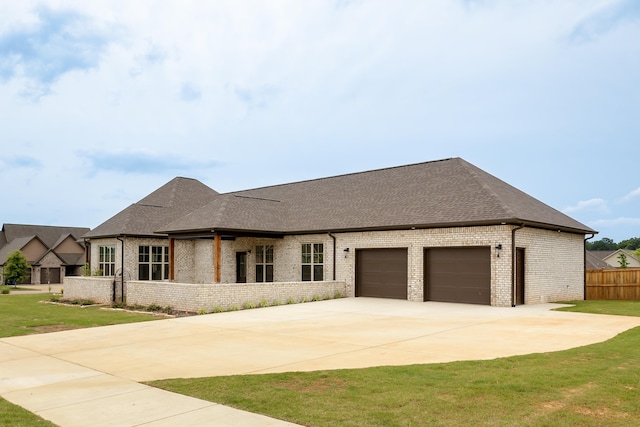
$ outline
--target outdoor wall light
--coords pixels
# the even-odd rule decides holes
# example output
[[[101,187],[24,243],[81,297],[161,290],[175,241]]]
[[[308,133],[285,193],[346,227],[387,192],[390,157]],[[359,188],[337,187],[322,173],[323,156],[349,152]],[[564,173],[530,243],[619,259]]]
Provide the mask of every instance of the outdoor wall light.
[[[349,248],[345,248],[344,251],[345,252],[349,252],[350,249]]]
[[[495,248],[495,249],[500,250],[502,250],[502,244],[498,244]]]
[[[497,249],[497,255],[495,256],[500,257],[500,250],[502,250],[502,244],[499,244],[495,246],[496,251]]]

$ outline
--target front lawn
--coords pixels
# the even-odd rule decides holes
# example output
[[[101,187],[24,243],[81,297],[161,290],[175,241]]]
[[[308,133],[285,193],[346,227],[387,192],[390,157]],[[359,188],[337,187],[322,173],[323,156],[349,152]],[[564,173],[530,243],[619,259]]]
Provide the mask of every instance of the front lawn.
[[[103,310],[98,307],[73,307],[45,303],[40,301],[49,301],[51,294],[16,294],[0,295],[0,337],[6,337],[73,329],[154,320],[159,319],[151,315],[114,311]]]
[[[308,426],[457,426],[461,425],[496,426],[637,426],[640,414],[640,328],[635,328],[605,342],[560,352],[521,356],[482,361],[296,373],[164,380],[149,383],[157,387]],[[579,311],[640,315],[640,303],[587,301],[576,303]]]
[[[555,309],[559,311],[580,312],[596,314],[609,314],[613,315],[640,316],[640,301],[636,300],[627,301],[619,300],[590,300],[588,301],[572,301],[567,304],[573,304],[573,307],[567,307]]]
[[[23,427],[55,427],[56,425],[28,411],[1,398],[0,399],[0,426]]]

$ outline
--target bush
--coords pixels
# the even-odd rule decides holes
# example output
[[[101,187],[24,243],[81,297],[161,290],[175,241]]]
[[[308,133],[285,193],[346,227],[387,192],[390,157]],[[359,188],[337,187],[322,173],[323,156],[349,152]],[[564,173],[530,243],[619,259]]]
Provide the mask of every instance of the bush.
[[[1,293],[6,295],[10,293],[10,289],[9,288],[5,286],[4,288],[3,286]]]

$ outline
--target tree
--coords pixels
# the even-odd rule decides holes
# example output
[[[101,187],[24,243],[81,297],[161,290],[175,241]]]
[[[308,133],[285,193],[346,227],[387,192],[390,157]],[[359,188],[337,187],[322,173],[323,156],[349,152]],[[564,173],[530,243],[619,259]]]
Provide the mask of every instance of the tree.
[[[8,255],[4,268],[4,276],[7,283],[15,284],[22,281],[28,277],[28,273],[30,266],[26,258],[21,251],[17,250]]]
[[[606,237],[599,240],[592,242],[587,242],[587,250],[614,250],[618,249],[618,245],[611,239]]]
[[[618,261],[620,265],[620,268],[628,268],[629,264],[628,263],[627,255],[623,252],[621,252],[618,256]]]
[[[623,249],[636,250],[640,248],[640,237],[635,237],[633,238],[628,239],[621,241],[618,245],[618,249]]]

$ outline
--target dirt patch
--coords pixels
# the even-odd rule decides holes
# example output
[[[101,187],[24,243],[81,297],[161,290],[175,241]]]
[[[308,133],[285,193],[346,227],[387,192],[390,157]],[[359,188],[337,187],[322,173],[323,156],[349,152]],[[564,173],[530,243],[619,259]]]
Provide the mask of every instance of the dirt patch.
[[[32,329],[37,333],[47,333],[63,331],[67,330],[78,329],[78,327],[64,324],[55,324],[51,325],[45,325],[37,326],[30,328]]]

